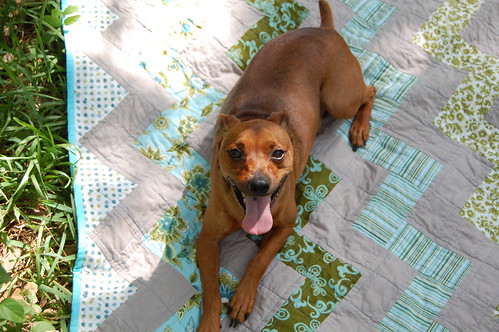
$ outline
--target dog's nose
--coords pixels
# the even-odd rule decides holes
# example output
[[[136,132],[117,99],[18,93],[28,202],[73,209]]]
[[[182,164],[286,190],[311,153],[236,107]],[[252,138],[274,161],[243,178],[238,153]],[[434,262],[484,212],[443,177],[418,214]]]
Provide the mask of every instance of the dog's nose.
[[[258,178],[251,179],[249,182],[249,188],[251,193],[255,195],[263,195],[267,193],[270,187],[270,181],[266,178],[262,177],[258,177]]]

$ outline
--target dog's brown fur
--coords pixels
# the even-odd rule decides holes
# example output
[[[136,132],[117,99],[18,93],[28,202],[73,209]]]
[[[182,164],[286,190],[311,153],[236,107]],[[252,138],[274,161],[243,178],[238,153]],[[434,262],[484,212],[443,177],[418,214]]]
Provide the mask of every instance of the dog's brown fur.
[[[375,94],[375,88],[365,85],[359,64],[340,35],[334,30],[332,12],[326,0],[320,0],[321,28],[305,28],[286,33],[272,40],[258,52],[238,82],[226,98],[221,110],[211,156],[211,194],[203,220],[203,226],[198,241],[198,259],[203,289],[203,313],[198,331],[216,331],[220,329],[221,300],[218,285],[220,243],[223,238],[240,229],[245,212],[235,194],[234,186],[245,196],[255,196],[251,181],[264,177],[268,183],[268,190],[257,195],[269,195],[280,189],[279,194],[272,206],[273,226],[265,236],[259,252],[249,263],[244,276],[229,303],[231,327],[246,320],[252,311],[258,284],[266,269],[293,230],[297,212],[295,200],[295,185],[305,166],[323,115],[326,111],[337,119],[355,118],[350,131],[350,139],[354,149],[365,144],[369,134],[369,121]]]

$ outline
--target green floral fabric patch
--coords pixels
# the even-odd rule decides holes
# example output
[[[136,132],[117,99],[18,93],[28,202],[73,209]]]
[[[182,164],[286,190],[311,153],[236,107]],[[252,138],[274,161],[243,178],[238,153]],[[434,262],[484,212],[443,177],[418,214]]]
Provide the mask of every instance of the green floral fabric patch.
[[[315,330],[321,323],[334,309],[339,302],[345,297],[361,276],[360,271],[351,265],[340,260],[314,242],[294,231],[276,257],[299,273],[306,277],[302,284],[294,291],[284,304],[271,319],[262,331],[268,332],[273,331],[288,331]]]
[[[295,226],[295,230],[275,257],[307,278],[303,282],[290,296],[262,330],[266,332],[275,331],[313,331],[326,319],[336,306],[349,292],[361,276],[361,272],[353,266],[340,260],[316,243],[298,232],[308,223],[312,214],[340,181],[340,178],[320,161],[310,156],[302,175],[297,183],[295,197],[297,204],[298,213]],[[257,243],[262,237],[249,237]]]
[[[472,16],[478,9],[483,1],[473,0],[460,1],[450,0],[441,5],[421,28],[414,38],[414,42],[431,54],[437,59],[455,68],[470,72],[468,76],[454,92],[448,102],[434,120],[435,125],[448,136],[456,141],[465,145],[496,165],[462,208],[459,214],[472,223],[488,237],[494,241],[499,242],[499,213],[497,203],[497,198],[499,194],[499,129],[485,119],[485,115],[490,109],[493,103],[499,96],[499,59],[482,52],[474,46],[467,43],[460,34]]]
[[[338,272],[338,278],[324,278],[319,275],[314,278],[307,278],[295,291],[272,318],[262,331],[268,332],[273,331],[287,331],[291,330],[298,331],[315,331],[326,317],[333,311],[336,306],[354,285],[360,277],[360,274],[350,265],[343,263],[345,265],[340,264],[336,267],[336,271],[340,271],[341,267],[345,267],[344,278],[341,278]],[[337,290],[344,290],[345,294],[339,294]],[[335,270],[335,267],[328,267],[324,269]]]
[[[329,195],[340,179],[321,162],[314,158],[310,157],[303,174],[296,186],[296,200],[298,207],[298,215],[295,230],[275,257],[299,273],[306,277],[302,284],[295,290],[278,311],[274,315],[262,331],[268,332],[273,331],[298,331],[315,330],[328,316],[340,301],[345,297],[361,276],[360,272],[353,266],[340,260],[316,243],[298,233],[308,222],[312,213],[316,210],[320,203]]]
[[[309,14],[309,10],[303,6],[293,1],[285,0],[244,0],[249,4],[264,12],[266,16],[259,21],[248,30],[244,34],[239,41],[228,50],[227,55],[244,71],[253,57],[258,51],[262,47],[269,41],[281,34],[288,31],[298,28],[300,24]]]
[[[318,160],[310,156],[302,175],[297,183],[295,197],[298,209],[298,215],[295,228],[301,229],[308,223],[311,213],[315,211],[319,204],[325,199],[340,180],[338,176],[324,166],[324,164]]]
[[[182,199],[164,215],[144,238],[149,249],[171,264],[190,281],[196,289],[201,290],[199,272],[195,264],[196,260],[195,239],[200,229],[202,217],[209,193],[209,165],[185,142],[185,138],[203,121],[209,113],[223,101],[224,96],[194,75],[172,56],[166,69],[155,75],[158,82],[168,87],[179,102],[158,116],[137,140],[136,147],[145,155],[177,177],[188,189]],[[308,222],[312,214],[323,200],[330,194],[340,179],[320,161],[310,157],[303,173],[296,186],[296,198],[298,213],[294,232],[276,257],[306,277],[305,281],[297,288],[263,330],[284,330],[292,328],[305,328],[314,329],[328,316],[361,276],[356,268],[338,259],[322,247],[298,233]],[[228,55],[244,70],[252,57],[266,42],[287,31],[296,29],[308,14],[308,10],[295,2],[285,0],[265,1],[247,0],[252,5],[267,15],[254,26],[229,50]],[[185,328],[193,329],[200,309],[200,294],[196,293],[181,309],[163,325],[165,331]],[[224,303],[228,302],[239,282],[230,272],[221,269],[220,280],[220,290]],[[222,315],[226,315],[226,305],[224,307]],[[178,82],[174,87],[172,82]]]

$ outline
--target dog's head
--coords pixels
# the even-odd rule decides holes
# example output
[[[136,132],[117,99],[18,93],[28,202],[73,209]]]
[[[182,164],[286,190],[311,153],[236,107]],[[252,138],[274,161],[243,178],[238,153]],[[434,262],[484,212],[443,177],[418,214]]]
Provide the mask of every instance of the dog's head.
[[[247,223],[253,223],[259,230],[253,229],[243,221],[243,228],[247,231],[254,234],[267,232],[272,223],[263,215],[270,214],[270,210],[276,201],[282,187],[293,167],[293,149],[291,140],[285,128],[284,113],[278,111],[265,120],[253,120],[241,122],[233,115],[219,115],[219,127],[224,131],[223,138],[220,145],[218,158],[220,171],[236,197],[239,203],[246,213],[246,220],[251,219]]]

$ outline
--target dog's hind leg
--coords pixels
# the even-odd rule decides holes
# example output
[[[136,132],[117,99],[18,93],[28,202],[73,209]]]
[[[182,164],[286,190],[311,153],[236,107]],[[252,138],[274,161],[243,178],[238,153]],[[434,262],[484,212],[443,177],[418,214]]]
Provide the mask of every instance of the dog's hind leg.
[[[361,105],[356,114],[353,122],[349,132],[350,140],[352,145],[352,149],[356,151],[358,147],[365,145],[369,136],[369,123],[374,102],[376,91],[375,86],[367,86],[366,89],[367,101]]]

